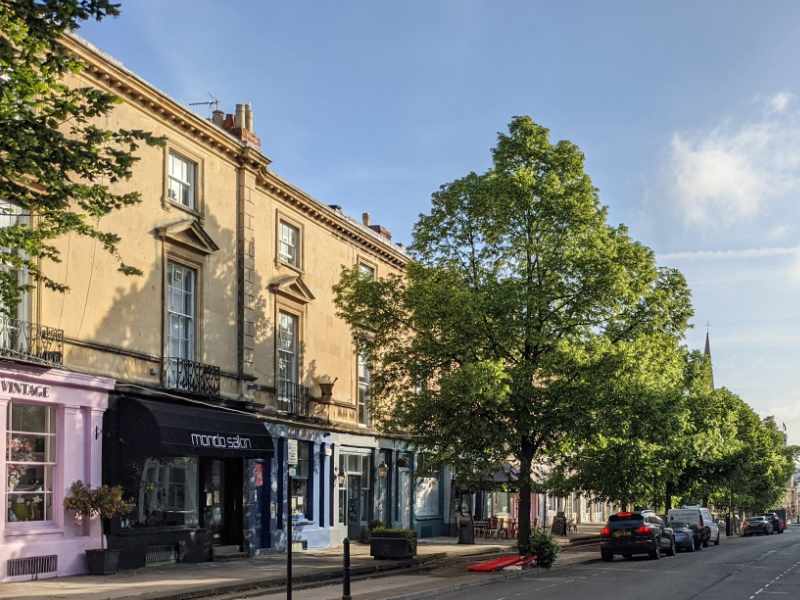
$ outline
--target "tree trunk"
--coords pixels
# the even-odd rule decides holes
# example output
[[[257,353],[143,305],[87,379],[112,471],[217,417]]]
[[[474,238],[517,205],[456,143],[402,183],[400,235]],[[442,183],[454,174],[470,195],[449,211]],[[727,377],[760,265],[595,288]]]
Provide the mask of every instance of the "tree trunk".
[[[533,446],[529,441],[524,441],[521,446],[520,461],[519,488],[519,515],[518,544],[520,553],[527,553],[529,548],[531,531],[531,518],[530,520],[532,486],[531,477],[531,468],[534,451]]]

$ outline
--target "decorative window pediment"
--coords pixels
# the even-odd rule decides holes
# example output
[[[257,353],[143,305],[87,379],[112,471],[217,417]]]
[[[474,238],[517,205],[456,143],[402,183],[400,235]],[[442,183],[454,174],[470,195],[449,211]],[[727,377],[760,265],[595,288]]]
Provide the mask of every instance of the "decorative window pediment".
[[[269,290],[276,294],[280,294],[300,303],[305,304],[314,300],[315,296],[299,274],[287,274],[274,278],[268,285]]]
[[[219,246],[215,243],[213,239],[196,219],[185,218],[156,228],[157,235],[163,239],[188,248],[204,255],[209,255],[219,250]]]

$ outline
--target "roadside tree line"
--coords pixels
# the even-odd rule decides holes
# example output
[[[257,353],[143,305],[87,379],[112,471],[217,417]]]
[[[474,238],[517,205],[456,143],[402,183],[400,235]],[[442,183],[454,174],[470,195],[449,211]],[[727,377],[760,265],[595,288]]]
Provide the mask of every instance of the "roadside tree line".
[[[344,269],[335,290],[338,313],[351,325],[356,345],[371,361],[371,406],[374,420],[385,430],[411,432],[432,463],[452,465],[463,487],[474,486],[512,457],[519,467],[519,544],[527,549],[530,538],[531,467],[545,462],[555,467],[552,486],[590,491],[601,497],[627,504],[695,497],[716,501],[732,489],[739,504],[771,504],[788,478],[794,457],[772,421],[763,421],[729,390],[710,390],[710,367],[701,355],[688,352],[682,343],[693,313],[688,285],[679,270],[657,266],[653,251],[632,238],[624,225],[608,225],[607,211],[584,168],[584,155],[569,141],[550,142],[549,131],[526,116],[514,117],[492,151],[492,167],[482,174],[472,172],[433,193],[430,213],[421,215],[413,231],[412,258],[404,275],[370,281],[356,267]]]

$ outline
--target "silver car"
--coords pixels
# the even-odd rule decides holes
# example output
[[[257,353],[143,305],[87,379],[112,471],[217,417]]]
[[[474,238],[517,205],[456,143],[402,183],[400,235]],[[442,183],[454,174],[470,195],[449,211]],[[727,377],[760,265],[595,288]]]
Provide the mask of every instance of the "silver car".
[[[695,545],[698,549],[701,547],[707,547],[712,543],[719,546],[720,540],[720,530],[718,525],[712,516],[708,508],[691,506],[683,506],[685,507],[669,510],[667,517],[668,521],[675,521],[689,524],[694,533],[695,539]]]

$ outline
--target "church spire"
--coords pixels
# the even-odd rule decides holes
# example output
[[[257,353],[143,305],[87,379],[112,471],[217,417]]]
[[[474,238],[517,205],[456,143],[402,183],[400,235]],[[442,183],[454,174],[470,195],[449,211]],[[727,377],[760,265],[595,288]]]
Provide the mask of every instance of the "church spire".
[[[714,389],[713,372],[712,358],[711,354],[710,341],[709,331],[710,327],[710,323],[707,322],[706,331],[704,354],[708,361],[709,375],[711,388]]]

